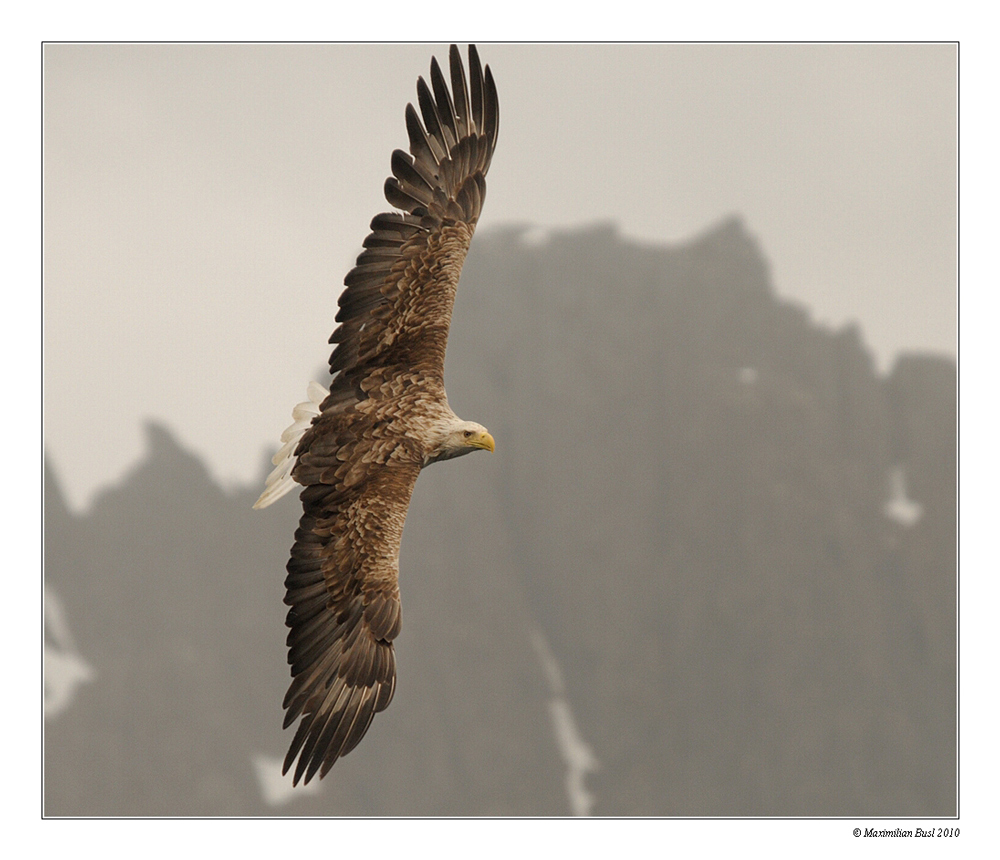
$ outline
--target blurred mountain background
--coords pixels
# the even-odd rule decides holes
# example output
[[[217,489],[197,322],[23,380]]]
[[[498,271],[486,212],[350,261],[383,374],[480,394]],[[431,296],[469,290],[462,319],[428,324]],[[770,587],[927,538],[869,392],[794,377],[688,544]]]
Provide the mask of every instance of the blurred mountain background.
[[[812,322],[806,309],[775,297],[764,256],[741,221],[731,218],[686,245],[660,247],[632,244],[607,225],[539,238],[525,228],[480,233],[463,273],[449,349],[446,380],[455,412],[490,427],[498,452],[428,468],[417,483],[400,557],[403,613],[396,696],[357,749],[320,783],[293,790],[277,773],[292,732],[281,733],[281,702],[287,682],[282,580],[300,508],[294,494],[262,513],[250,510],[261,486],[223,489],[162,423],[147,426],[147,454],[121,484],[106,489],[82,515],[70,512],[51,468],[45,473],[45,814],[54,816],[279,815],[947,816],[956,814],[956,367],[950,356],[904,355],[881,377],[857,327],[831,331]]]

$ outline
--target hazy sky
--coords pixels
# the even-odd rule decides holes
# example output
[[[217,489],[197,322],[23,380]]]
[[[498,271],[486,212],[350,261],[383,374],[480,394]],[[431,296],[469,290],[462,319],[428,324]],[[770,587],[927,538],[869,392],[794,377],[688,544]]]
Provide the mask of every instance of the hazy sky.
[[[447,46],[430,45],[48,45],[44,50],[44,250],[45,446],[74,507],[82,507],[96,488],[117,480],[142,454],[142,421],[159,418],[225,482],[250,482],[327,353],[337,296],[374,213],[388,209],[381,192],[392,149],[406,147],[403,110],[433,54],[444,59]],[[884,370],[900,348],[955,353],[956,185],[956,48],[951,45],[485,45],[479,51],[496,76],[501,106],[500,138],[480,230],[518,222],[552,229],[614,220],[625,236],[656,245],[684,241],[736,212],[762,245],[779,294],[807,304],[817,320],[835,325],[857,319]]]

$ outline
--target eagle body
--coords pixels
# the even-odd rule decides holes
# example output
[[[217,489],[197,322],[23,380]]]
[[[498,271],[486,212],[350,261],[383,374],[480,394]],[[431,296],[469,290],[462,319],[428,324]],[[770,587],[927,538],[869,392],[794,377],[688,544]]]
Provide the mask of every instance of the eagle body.
[[[365,734],[375,714],[389,706],[396,680],[393,641],[400,632],[399,551],[409,502],[420,470],[434,462],[494,448],[494,438],[480,424],[461,420],[449,407],[443,376],[446,345],[459,278],[485,196],[485,178],[497,138],[499,115],[495,85],[488,65],[483,71],[474,45],[469,47],[469,79],[454,44],[449,51],[450,91],[436,60],[431,60],[431,86],[418,78],[419,117],[411,104],[405,112],[411,151],[392,153],[392,174],[384,186],[387,201],[401,211],[376,215],[356,266],[347,274],[331,341],[331,389],[310,383],[307,400],[293,410],[294,423],[285,432],[264,492],[254,507],[265,507],[298,485],[303,508],[285,578],[291,683],[284,700],[285,728],[300,721],[284,763],[285,773],[295,764],[293,782],[324,776],[339,757],[351,751]]]

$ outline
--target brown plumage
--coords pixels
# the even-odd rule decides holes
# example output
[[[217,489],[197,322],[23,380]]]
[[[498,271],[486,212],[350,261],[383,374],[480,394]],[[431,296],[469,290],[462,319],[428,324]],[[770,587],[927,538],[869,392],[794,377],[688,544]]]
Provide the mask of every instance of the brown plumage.
[[[287,567],[288,643],[292,680],[284,700],[285,728],[300,720],[283,766],[286,773],[295,761],[294,782],[324,776],[339,757],[351,751],[364,736],[375,714],[389,706],[395,686],[394,640],[401,626],[397,560],[406,512],[419,471],[430,463],[493,447],[493,439],[481,425],[459,420],[448,405],[443,378],[445,350],[458,279],[485,197],[485,179],[498,134],[498,100],[490,69],[481,67],[476,49],[470,45],[468,82],[457,47],[449,51],[451,91],[435,59],[431,61],[430,88],[421,77],[416,84],[420,114],[409,104],[405,116],[411,152],[394,151],[384,193],[389,203],[403,212],[376,215],[356,266],[347,275],[331,342],[336,344],[329,361],[334,378],[329,393],[313,383],[309,401],[295,408],[295,422],[283,436],[275,470],[255,508],[265,506],[299,483],[304,510]]]

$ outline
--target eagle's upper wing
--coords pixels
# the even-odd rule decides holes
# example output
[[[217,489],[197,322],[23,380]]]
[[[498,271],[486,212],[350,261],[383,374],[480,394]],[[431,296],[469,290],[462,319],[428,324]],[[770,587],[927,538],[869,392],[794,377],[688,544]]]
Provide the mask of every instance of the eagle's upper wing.
[[[406,125],[410,143],[410,155],[396,149],[391,156],[392,175],[384,183],[387,201],[404,212],[376,215],[356,266],[347,274],[336,320],[340,323],[329,340],[337,344],[330,357],[330,373],[341,373],[333,387],[354,385],[370,366],[388,367],[403,365],[443,375],[444,355],[457,282],[486,193],[485,178],[497,140],[499,119],[498,96],[489,66],[483,72],[475,46],[469,46],[469,84],[456,45],[450,47],[451,93],[435,58],[431,65],[431,87],[420,77],[416,86],[422,122],[412,104],[406,106]]]
[[[392,641],[400,629],[398,559],[402,530],[412,490],[422,464],[408,437],[390,431],[409,409],[419,408],[420,386],[401,398],[405,377],[441,380],[449,324],[458,278],[485,194],[485,177],[498,132],[497,94],[488,66],[483,73],[474,46],[469,51],[471,85],[467,85],[458,50],[453,45],[449,53],[453,98],[435,60],[431,67],[431,87],[417,81],[422,123],[411,105],[406,110],[411,156],[396,150],[385,189],[387,199],[406,213],[377,215],[356,266],[345,279],[330,365],[336,377],[311,426],[296,425],[302,441],[288,440],[286,447],[295,449],[295,462],[286,469],[303,486],[304,511],[287,568],[288,640],[292,682],[284,700],[286,727],[302,717],[285,761],[286,772],[298,756],[294,781],[323,774],[362,739],[375,713],[388,706],[396,683]],[[271,500],[281,494],[277,487],[265,493]]]

